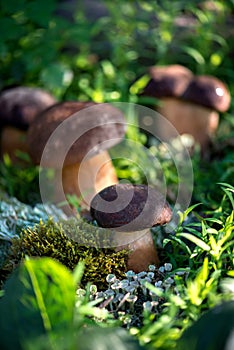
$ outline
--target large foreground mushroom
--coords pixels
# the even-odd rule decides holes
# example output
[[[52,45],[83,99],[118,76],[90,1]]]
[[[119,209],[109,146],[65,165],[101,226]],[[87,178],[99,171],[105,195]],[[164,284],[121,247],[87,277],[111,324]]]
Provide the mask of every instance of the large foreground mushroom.
[[[115,237],[116,250],[128,249],[130,252],[127,264],[129,269],[139,272],[147,269],[150,264],[158,264],[158,257],[151,233],[150,228],[159,225],[163,225],[167,223],[171,220],[172,214],[171,210],[163,195],[155,189],[145,185],[117,184],[104,189],[96,195],[91,202],[90,207],[90,212],[92,216],[101,227],[116,230]]]
[[[84,207],[88,207],[91,199],[96,193],[105,187],[114,184],[118,182],[115,170],[109,155],[107,149],[119,142],[124,137],[125,131],[125,121],[122,112],[118,109],[108,104],[96,104],[92,102],[78,102],[68,101],[59,103],[44,111],[31,125],[28,132],[28,142],[31,156],[34,163],[40,164],[43,152],[49,139],[60,125],[62,135],[53,142],[51,146],[52,150],[49,157],[43,159],[43,166],[54,169],[59,172],[62,163],[62,183],[64,194],[75,194],[78,198],[82,197],[82,203]],[[70,146],[67,153],[61,163],[60,157],[66,144],[70,142],[71,133],[77,136]],[[61,201],[61,195],[59,187],[55,184],[53,201],[57,202]]]
[[[3,91],[0,95],[0,117],[1,139],[1,144],[0,148],[1,152],[1,157],[6,153],[8,154],[13,162],[19,161],[16,155],[16,150],[28,153],[28,146],[26,140],[26,131],[39,112],[54,104],[56,102],[53,96],[40,88],[20,87],[13,88]]]

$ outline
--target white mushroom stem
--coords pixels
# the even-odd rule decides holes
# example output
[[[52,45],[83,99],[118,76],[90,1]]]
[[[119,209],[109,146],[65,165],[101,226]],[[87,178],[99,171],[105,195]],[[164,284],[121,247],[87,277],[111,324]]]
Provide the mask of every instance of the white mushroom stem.
[[[159,260],[157,252],[152,236],[150,229],[147,229],[140,237],[133,241],[124,245],[122,245],[116,248],[116,251],[124,250],[125,249],[131,252],[128,257],[127,266],[128,270],[132,270],[137,273],[143,271],[147,271],[149,265],[153,264],[158,266]],[[124,235],[130,234],[134,237],[135,234],[136,238],[139,234],[139,231],[128,233],[124,233]],[[116,233],[117,235],[122,233]]]
[[[114,184],[118,183],[118,179],[110,157],[107,151],[105,151],[91,158],[86,160],[79,164],[75,164],[64,167],[62,173],[62,180],[64,192],[66,194],[75,194],[78,198],[82,198],[81,201],[83,206],[88,208],[93,197],[97,193],[106,187]]]
[[[202,150],[204,151],[208,145],[211,138],[214,134],[218,126],[219,120],[219,115],[216,111],[200,105],[185,101],[180,100],[175,98],[161,98],[162,106],[156,110],[171,123],[175,128],[179,134],[191,134],[194,138],[196,142],[200,144]],[[166,124],[158,118],[157,133],[165,142],[175,136],[175,134],[171,128],[168,128]]]
[[[1,144],[0,148],[1,152],[1,157],[2,159],[4,154],[8,154],[13,163],[21,163],[21,161],[16,155],[16,151],[18,150],[22,152],[28,153],[28,146],[26,140],[26,131],[20,130],[14,127],[8,126],[7,126],[2,129],[1,134]]]

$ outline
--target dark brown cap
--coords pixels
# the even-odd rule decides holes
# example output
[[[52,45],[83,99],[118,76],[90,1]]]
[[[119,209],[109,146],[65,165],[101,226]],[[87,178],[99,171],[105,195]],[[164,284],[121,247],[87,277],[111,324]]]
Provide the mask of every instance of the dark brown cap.
[[[29,126],[35,118],[37,114],[48,107],[52,105],[56,102],[55,98],[47,92],[41,89],[37,88],[24,87],[18,87],[9,89],[4,91],[0,95],[0,126],[10,125],[23,130],[27,130]]]
[[[216,110],[220,112],[225,112],[229,108],[230,104],[230,94],[226,85],[222,81],[212,76],[208,76],[204,75],[202,76],[198,76],[193,78],[182,96],[182,99],[201,105],[205,107],[210,108]]]
[[[149,74],[151,79],[147,85],[144,90],[143,95],[150,96],[158,98],[167,97],[179,97],[183,93],[193,76],[192,72],[187,68],[183,66],[179,65],[171,65],[167,66],[154,66],[149,68]]]
[[[127,231],[125,232],[138,231],[158,225],[162,225],[167,223],[171,220],[172,212],[163,195],[155,189],[149,186],[145,185],[118,184],[107,187],[94,196],[90,205],[90,213],[100,226],[106,228],[113,228],[119,231]]]
[[[77,136],[68,151],[63,165],[69,165],[81,162],[84,157],[89,153],[89,158],[100,152],[109,148],[116,144],[124,137],[125,133],[126,125],[124,117],[120,110],[107,103],[100,104],[92,102],[84,102],[68,101],[59,103],[42,112],[36,120],[31,125],[28,132],[28,142],[31,156],[34,163],[39,164],[45,147],[49,138],[61,124],[60,132],[60,136],[50,147],[50,156],[45,161],[43,165],[56,168],[60,161],[60,154],[63,149],[66,140],[69,140],[70,134]]]

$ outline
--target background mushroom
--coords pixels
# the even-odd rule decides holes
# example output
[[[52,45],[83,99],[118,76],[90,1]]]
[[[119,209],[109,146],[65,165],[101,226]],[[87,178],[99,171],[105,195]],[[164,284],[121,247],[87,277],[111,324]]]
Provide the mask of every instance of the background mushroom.
[[[143,95],[155,97],[160,99],[160,105],[164,105],[163,101],[172,98],[181,96],[190,81],[193,77],[193,73],[187,68],[181,65],[171,65],[167,66],[153,66],[149,68],[149,73],[150,79],[148,83],[144,88]]]
[[[0,95],[0,117],[1,139],[1,144],[0,148],[1,152],[1,158],[6,152],[14,163],[20,160],[16,157],[16,150],[19,150],[23,152],[28,152],[28,148],[26,140],[26,131],[39,112],[54,104],[56,102],[53,96],[41,89],[37,88],[23,87],[14,87],[4,91]]]
[[[32,159],[36,164],[40,164],[41,158],[45,147],[50,137],[61,123],[63,128],[61,128],[62,136],[56,139],[51,145],[52,149],[48,158],[44,158],[43,166],[56,169],[54,171],[61,171],[59,168],[61,163],[61,153],[68,141],[70,142],[71,132],[77,136],[74,142],[69,148],[67,153],[62,161],[62,181],[63,190],[65,194],[75,194],[78,198],[82,197],[82,203],[84,207],[89,206],[90,201],[95,193],[107,186],[118,182],[117,176],[107,149],[119,142],[124,137],[125,131],[125,121],[122,112],[118,109],[108,104],[96,104],[92,102],[77,102],[69,101],[56,104],[40,114],[40,117],[35,120],[30,127],[28,133],[28,142]],[[55,202],[61,201],[61,196],[59,185],[55,183],[53,197]]]
[[[90,205],[90,211],[91,215],[101,227],[112,229],[116,231],[115,236],[116,250],[128,249],[130,252],[127,265],[129,270],[133,270],[139,272],[147,269],[150,264],[158,264],[158,257],[151,233],[150,228],[157,225],[163,225],[167,223],[171,220],[172,214],[171,210],[163,195],[155,189],[146,185],[116,184],[106,188],[94,196]]]
[[[169,124],[164,122],[163,118],[156,118],[150,122],[146,118],[146,125],[142,119],[142,127],[153,131],[165,142],[176,136],[176,131],[180,134],[188,134],[192,135],[195,141],[200,144],[202,151],[205,151],[210,142],[211,138],[218,126],[219,117],[218,112],[225,112],[228,108],[230,104],[230,95],[227,88],[223,82],[216,78],[211,76],[193,76],[192,72],[180,65],[173,65],[165,67],[150,67],[149,72],[151,79],[143,91],[143,95],[157,97],[160,101],[160,105],[155,107],[157,111],[173,125],[176,130],[170,128]],[[147,123],[150,124],[148,128]]]
[[[187,118],[187,123],[184,123],[183,127],[178,126],[178,130],[180,134],[183,133],[190,132],[194,137],[197,142],[201,145],[201,149],[205,151],[219,124],[219,112],[224,112],[230,107],[230,94],[226,85],[221,81],[213,76],[203,75],[193,78],[185,90],[181,97],[183,101],[184,115],[183,119]],[[175,123],[172,119],[171,123]],[[190,127],[188,120],[190,120]]]
[[[145,87],[142,93],[143,96],[148,96],[158,98],[158,103],[154,107],[163,117],[168,119],[169,121],[178,119],[178,115],[180,119],[179,125],[183,124],[183,117],[181,112],[182,106],[180,98],[184,91],[187,87],[193,76],[193,73],[185,67],[180,65],[170,65],[168,66],[156,66],[150,67],[148,72],[150,79],[148,83]],[[168,123],[164,124],[161,119],[147,116],[141,119],[140,124],[142,128],[157,135],[164,140],[176,136],[173,130],[169,130]]]

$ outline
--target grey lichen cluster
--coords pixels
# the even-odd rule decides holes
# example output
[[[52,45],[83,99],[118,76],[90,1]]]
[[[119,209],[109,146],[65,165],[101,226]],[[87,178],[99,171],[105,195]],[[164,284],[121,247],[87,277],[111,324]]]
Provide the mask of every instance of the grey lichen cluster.
[[[170,290],[172,292],[176,295],[180,295],[176,280],[182,278],[183,280],[187,278],[189,270],[187,269],[172,270],[172,263],[166,263],[158,268],[154,265],[150,265],[147,271],[143,271],[139,273],[130,270],[125,273],[125,279],[120,280],[113,274],[107,275],[106,280],[108,284],[108,289],[104,291],[98,291],[96,285],[91,285],[89,288],[89,294],[90,300],[101,300],[99,307],[107,309],[109,311],[127,327],[137,326],[141,325],[144,313],[152,313],[157,314],[161,313],[165,300],[166,293]],[[78,289],[77,292],[78,297],[83,297],[87,292],[83,289]]]
[[[22,231],[24,229],[28,227],[35,227],[33,226],[41,221],[39,220],[46,221],[52,215],[55,221],[59,220],[57,219],[66,218],[62,211],[53,205],[37,203],[34,207],[23,203],[13,197],[10,198],[4,194],[1,194],[0,197],[0,268],[2,267],[5,260],[8,254],[12,239],[18,237]]]

